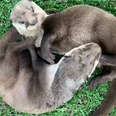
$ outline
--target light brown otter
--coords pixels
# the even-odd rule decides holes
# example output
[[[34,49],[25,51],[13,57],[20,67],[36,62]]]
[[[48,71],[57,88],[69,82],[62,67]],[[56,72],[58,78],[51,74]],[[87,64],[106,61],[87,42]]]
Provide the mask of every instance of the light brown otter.
[[[13,25],[17,30],[20,34],[21,35],[22,35],[27,39],[35,39],[36,41],[35,43],[36,47],[40,47],[41,40],[43,36],[43,28],[42,30],[41,25],[45,18],[48,16],[46,12],[35,3],[31,0],[22,0],[18,2],[13,9],[10,16],[10,19]],[[38,40],[37,38],[38,36]]]
[[[48,64],[38,56],[35,50],[31,49],[34,44],[32,40],[28,40],[17,42],[17,38],[19,35],[14,28],[11,28],[5,35],[1,41],[0,39],[0,93],[3,98],[4,101],[14,108],[20,111],[31,113],[42,113],[50,111],[70,100],[74,94],[76,90],[80,89],[79,88],[87,78],[94,70],[99,60],[99,58],[101,54],[101,50],[99,46],[97,44],[93,43],[87,44],[73,49],[67,53],[65,55],[57,64],[52,65]],[[34,69],[32,64],[36,64],[36,66]],[[35,53],[34,55],[32,54]],[[31,60],[34,59],[36,60]]]

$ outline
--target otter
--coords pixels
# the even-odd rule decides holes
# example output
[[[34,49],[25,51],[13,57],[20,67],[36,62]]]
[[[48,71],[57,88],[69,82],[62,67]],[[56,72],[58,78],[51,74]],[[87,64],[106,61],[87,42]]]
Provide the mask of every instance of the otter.
[[[39,9],[37,5],[33,4],[33,2],[26,1],[26,5],[24,0],[22,0],[16,5],[11,14],[11,18],[10,18],[14,27],[15,27],[20,34],[25,36],[25,38],[37,38],[37,35],[39,35],[39,36],[35,43],[36,47],[39,47],[40,45],[44,30],[43,30],[41,26],[40,26],[44,19],[48,16],[44,11],[40,10],[37,9]],[[103,104],[109,103],[109,97],[105,97],[107,98],[106,99],[98,110],[93,114],[92,115],[94,116],[99,114],[99,115],[101,114],[100,110],[105,112],[104,115],[103,115],[103,112],[102,115],[103,116],[106,116],[106,112],[108,114],[111,110],[112,107],[114,107],[115,100],[112,100],[112,102],[110,102],[110,105],[105,105]],[[114,70],[108,75],[102,76],[102,78],[97,78],[91,81],[90,88],[92,88],[96,87],[99,83],[104,82],[108,80],[112,81],[115,76],[115,70]],[[108,55],[102,55],[101,60],[100,58],[100,63],[101,63],[108,66],[116,66],[116,63],[115,56],[113,55],[110,56],[108,52]],[[98,18],[96,18],[95,22],[91,22],[93,23],[93,29],[95,29],[93,34],[97,35],[96,33],[97,25],[99,24],[102,28],[103,31],[103,24],[101,25],[98,23],[100,22],[104,23]],[[101,9],[95,8],[98,12],[97,15],[100,15],[103,12],[104,15],[106,15],[105,18],[108,18],[109,16],[109,21],[111,17],[115,18],[112,15],[100,10]],[[38,13],[39,11],[38,18],[39,16],[39,21],[37,23],[33,24],[30,23],[35,22],[36,16],[32,15],[34,14],[33,10],[34,9],[34,11],[37,10]],[[78,41],[79,45],[81,45],[83,41],[85,43],[89,41],[85,38],[84,40],[80,39],[77,38],[77,40],[80,40],[80,44],[79,41]],[[102,38],[100,42],[99,40],[99,43],[97,39],[97,43],[98,42],[100,46],[102,45],[102,48],[104,54],[104,44],[102,44],[101,45],[102,41],[106,41]],[[110,95],[110,100],[111,99],[115,97],[115,96],[112,92],[112,95]],[[83,27],[85,23],[85,25],[86,27],[86,22],[83,18],[82,22],[84,21],[83,25]],[[34,28],[29,29],[26,27],[33,27]],[[34,65],[33,68],[36,67],[36,64],[32,63]],[[99,29],[98,35],[100,33],[102,34]],[[32,6],[34,5],[35,7],[28,7],[32,5]],[[27,15],[25,14],[29,12],[31,12]],[[104,29],[105,34],[107,32],[107,30],[105,31]],[[94,17],[96,17],[96,14],[94,14]],[[112,91],[112,87],[111,85],[111,90],[109,91]],[[59,46],[57,45],[57,41],[56,44],[58,48]],[[99,14],[99,9],[101,13]],[[92,21],[94,21],[93,19],[92,17]],[[92,40],[88,40],[90,41],[94,41]],[[108,96],[109,96],[110,92],[109,92]],[[30,51],[32,51],[31,48]],[[114,82],[115,81],[111,82],[114,83]],[[108,109],[109,107],[110,111]],[[80,18],[79,20],[81,21]],[[82,24],[78,25],[79,26]],[[39,25],[38,27],[36,26]],[[89,27],[90,28],[92,25]],[[94,38],[95,39],[98,37]],[[64,45],[60,46],[61,47]],[[72,46],[71,47],[75,47],[73,46]],[[106,106],[108,107],[103,107]],[[93,7],[92,9],[94,9]],[[96,12],[95,10],[94,12]],[[92,15],[91,13],[90,15]],[[81,36],[82,37],[82,33]],[[58,43],[60,43],[59,41]],[[65,41],[64,43],[66,43]],[[107,41],[106,43],[108,43]],[[68,45],[70,46],[70,44]],[[21,8],[18,8],[19,7]],[[80,10],[79,11],[80,13]],[[80,15],[81,17],[81,14]],[[44,18],[41,18],[42,17]],[[34,20],[31,20],[32,19]],[[89,22],[90,24],[90,21]],[[96,40],[95,41],[96,43]],[[61,54],[61,51],[60,52]],[[109,68],[108,69],[109,71]],[[105,102],[106,101],[108,102]],[[36,9],[35,8],[36,7]]]
[[[10,19],[12,24],[17,30],[20,34],[21,35],[25,37],[25,39],[35,39],[35,45],[36,47],[40,47],[41,40],[43,36],[44,31],[43,30],[41,27],[41,25],[45,18],[48,16],[46,12],[35,3],[31,0],[22,0],[16,4],[12,11],[10,15]],[[36,38],[39,37],[38,39]]]
[[[98,43],[102,50],[102,55],[108,63],[102,65],[103,68],[107,74],[101,76],[100,78],[93,80],[92,84],[93,82],[96,86],[99,83],[106,81],[111,81],[111,83],[116,83],[113,81],[116,77],[115,75],[116,73],[116,69],[115,67],[116,65],[111,63],[116,63],[116,36],[116,17],[111,14],[106,12],[101,9],[92,6],[86,5],[80,5],[69,8],[59,13],[54,14],[47,17],[46,18],[42,24],[42,27],[44,31],[44,33],[41,44],[40,48],[41,48],[39,55],[44,59],[52,64],[54,64],[54,57],[53,53],[63,54],[74,48],[86,43],[93,42]],[[115,93],[110,96],[112,100],[111,100],[107,103],[111,102],[105,111],[107,110],[107,115],[109,112],[108,107],[109,109],[113,107],[114,107],[115,100],[116,96]],[[107,96],[105,101],[108,101],[109,97],[107,99]],[[111,87],[110,91],[112,91],[112,87]],[[110,84],[113,86],[115,84]],[[112,102],[112,107],[111,105]],[[103,106],[102,109],[103,111]]]
[[[35,46],[33,50],[34,42],[35,41],[30,40],[30,39],[22,41],[17,41],[17,37],[19,36],[15,28],[11,28],[0,41],[0,94],[3,98],[4,101],[14,108],[20,111],[30,113],[42,113],[50,111],[63,104],[72,98],[76,90],[78,90],[80,86],[84,83],[94,70],[98,62],[101,55],[101,50],[99,46],[97,44],[93,43],[86,44],[79,47],[73,49],[68,52],[62,57],[58,63],[51,65],[49,64],[44,60],[40,57],[38,55],[36,51]],[[36,64],[36,66],[34,69],[32,64]],[[34,53],[34,55],[32,54],[30,53]],[[31,60],[34,59],[36,60]]]
[[[41,25],[42,23],[48,15],[47,14],[46,12],[33,2],[31,1],[33,0],[22,0],[16,4],[11,13],[10,18],[11,21],[13,25],[17,30],[20,34],[21,35],[22,35],[26,38],[31,38],[36,39],[35,45],[36,47],[40,47],[40,45],[43,34],[44,31]],[[102,61],[105,60],[107,60],[106,64],[108,65],[115,66],[116,64],[115,60],[114,59],[112,55],[110,58],[106,56],[107,57],[104,57],[105,55],[103,56]],[[37,22],[33,24],[31,23],[34,22],[35,22],[35,19]],[[111,62],[111,60],[114,60],[114,62]],[[29,28],[28,30],[28,27],[31,27],[31,29]],[[27,27],[26,25],[27,25],[28,22],[28,25],[28,26]],[[37,18],[38,20],[36,20]],[[38,40],[37,38],[38,36]],[[81,39],[80,41],[82,41]],[[86,42],[86,39],[85,40]]]
[[[55,52],[58,53],[63,54],[75,47],[79,46],[86,43],[93,42],[98,43],[101,47],[104,55],[105,54],[110,54],[115,55],[116,51],[115,40],[115,35],[116,37],[115,30],[116,19],[113,15],[106,12],[98,8],[86,5],[77,5],[79,6],[74,6],[76,7],[69,8],[59,13],[53,14],[45,18],[45,19],[42,24],[42,29],[43,27],[44,33],[43,38],[41,44],[41,50],[40,54],[44,59],[50,61],[48,62],[53,62],[53,56],[51,52]]]

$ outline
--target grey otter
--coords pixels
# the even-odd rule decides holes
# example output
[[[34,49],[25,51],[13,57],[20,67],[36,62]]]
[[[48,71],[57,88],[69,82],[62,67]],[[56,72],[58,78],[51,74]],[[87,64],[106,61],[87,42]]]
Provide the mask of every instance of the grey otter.
[[[37,55],[36,51],[30,48],[34,45],[33,41],[29,40],[22,41],[18,42],[16,40],[19,35],[14,28],[11,28],[5,35],[1,41],[0,39],[0,93],[3,98],[4,101],[14,108],[15,108],[20,111],[31,113],[42,113],[50,111],[61,105],[67,101],[71,99],[76,90],[80,87],[87,78],[94,70],[94,69],[99,61],[100,55],[101,55],[101,51],[100,47],[96,44],[94,43],[86,44],[77,48],[72,49],[72,50],[65,54],[65,56],[56,64],[52,65],[48,64]],[[36,66],[34,69],[32,64],[36,64]],[[32,50],[31,52],[32,54],[30,54],[30,50]],[[34,51],[35,51],[35,55],[33,55]],[[31,59],[36,59],[34,60]]]

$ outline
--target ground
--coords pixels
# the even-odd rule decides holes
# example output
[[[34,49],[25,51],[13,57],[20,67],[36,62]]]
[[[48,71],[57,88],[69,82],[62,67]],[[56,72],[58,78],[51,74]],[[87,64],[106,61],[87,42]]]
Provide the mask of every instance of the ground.
[[[83,87],[83,89],[79,90],[75,95],[72,100],[71,100],[67,103],[66,103],[62,106],[58,108],[54,111],[52,112],[39,115],[35,115],[23,113],[21,113],[13,109],[7,105],[2,101],[2,97],[0,100],[0,116],[87,116],[99,106],[101,102],[104,98],[109,88],[109,87],[108,83],[106,83],[99,85],[96,89],[90,90],[87,88],[88,84],[89,83],[85,83]],[[51,13],[53,12],[62,11],[62,10],[75,5],[80,4],[86,4],[98,7],[103,9],[115,15],[116,17],[116,0],[34,0],[34,2],[35,2],[47,12]],[[0,0],[0,39],[4,33],[8,30],[8,28],[12,26],[10,23],[9,19],[9,15],[11,11],[11,10],[14,6],[19,0]],[[99,75],[100,75],[101,71],[98,69],[96,69],[96,70],[92,76],[94,78]],[[116,116],[116,107],[110,114],[110,116]]]

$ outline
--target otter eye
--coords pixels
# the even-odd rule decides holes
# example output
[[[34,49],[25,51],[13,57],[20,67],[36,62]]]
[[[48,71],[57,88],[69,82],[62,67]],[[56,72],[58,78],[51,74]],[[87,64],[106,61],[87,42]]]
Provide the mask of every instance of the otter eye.
[[[31,11],[34,12],[34,9],[31,5]]]
[[[25,22],[23,21],[21,21],[18,23],[25,24]]]
[[[25,24],[26,28],[28,28],[29,24],[27,21]]]

